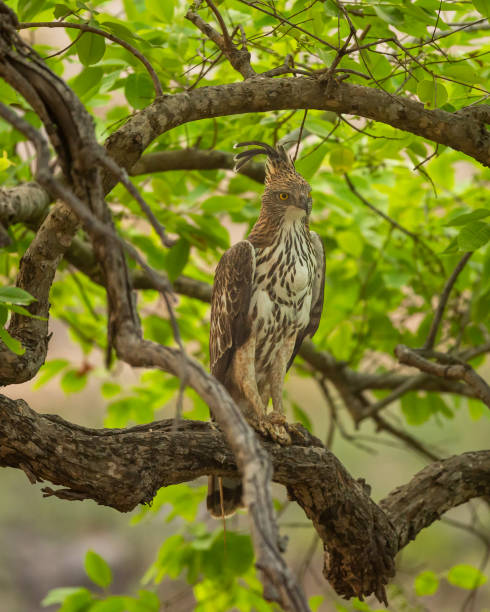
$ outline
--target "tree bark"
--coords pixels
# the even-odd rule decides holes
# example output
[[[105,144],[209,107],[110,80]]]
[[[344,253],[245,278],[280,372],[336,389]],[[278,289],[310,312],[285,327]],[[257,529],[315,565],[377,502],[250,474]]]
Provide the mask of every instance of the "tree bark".
[[[299,503],[322,539],[325,549],[325,575],[339,594],[349,597],[373,592],[382,597],[381,588],[394,573],[394,555],[423,529],[439,518],[444,512],[473,498],[490,495],[490,451],[470,452],[430,464],[404,485],[397,488],[377,505],[370,497],[368,485],[353,478],[335,456],[324,447],[319,440],[303,431],[299,434],[292,429],[293,445],[284,447],[262,438],[260,442],[270,455],[274,469],[273,480],[287,487],[290,497]],[[205,475],[233,476],[237,474],[236,460],[221,431],[209,423],[183,420],[176,431],[173,419],[125,429],[91,429],[72,424],[55,415],[38,415],[22,400],[12,400],[0,395],[0,465],[22,469],[32,482],[48,481],[64,488],[55,490],[46,487],[43,493],[69,500],[91,499],[122,512],[130,511],[140,503],[149,503],[160,487],[186,482]]]

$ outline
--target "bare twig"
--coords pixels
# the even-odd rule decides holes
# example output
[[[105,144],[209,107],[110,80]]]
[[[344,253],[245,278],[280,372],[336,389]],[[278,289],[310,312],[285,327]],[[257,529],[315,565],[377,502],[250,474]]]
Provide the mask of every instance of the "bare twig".
[[[222,35],[210,25],[203,20],[198,14],[191,10],[187,11],[186,18],[190,21],[206,36],[216,44],[216,45],[226,57],[234,69],[240,73],[244,79],[253,78],[256,74],[250,63],[250,54],[244,43],[239,50],[231,39],[223,19],[220,13],[212,1],[207,4],[215,15],[219,23],[222,30]]]
[[[121,167],[108,156],[101,147],[95,152],[99,160],[111,173],[115,175],[120,182],[122,182],[128,191],[138,203],[143,211],[146,215],[155,231],[160,238],[163,246],[170,247],[175,244],[175,240],[168,237],[165,232],[165,229],[159,222],[151,209],[131,182],[125,169]]]
[[[427,380],[428,374],[421,373],[416,376],[407,379],[397,388],[385,397],[370,406],[361,414],[359,416],[356,422],[360,423],[362,421],[377,414],[380,411],[401,397],[407,392],[420,387],[421,384]]]
[[[441,458],[421,443],[417,438],[398,428],[391,424],[388,420],[377,414],[378,415],[374,415],[373,419],[376,424],[378,429],[389,433],[393,436],[400,440],[408,447],[418,452],[419,454],[432,461],[439,461]]]
[[[308,109],[305,109],[302,121],[300,127],[297,140],[295,151],[293,158],[293,162],[295,162],[297,157],[299,148],[303,133],[304,125],[307,117]]]
[[[407,229],[383,212],[370,203],[356,188],[352,182],[348,174],[344,173],[344,177],[351,192],[366,206],[386,221],[392,226],[411,238],[414,242],[428,252],[434,260],[438,267],[440,272],[444,274],[444,269],[439,258],[429,246],[416,234]]]
[[[474,252],[466,252],[456,266],[446,283],[440,296],[438,305],[425,343],[422,348],[431,350],[434,346],[437,334],[443,315],[451,291],[459,275]]]
[[[444,378],[455,380],[463,380],[474,390],[476,395],[490,408],[490,388],[486,382],[479,376],[469,364],[462,364],[444,365],[432,362],[422,356],[415,351],[403,345],[398,345],[395,349],[395,354],[399,361],[401,363],[415,367],[424,372]]]
[[[338,51],[336,47],[327,41],[319,37],[298,25],[293,23],[287,19],[281,16],[275,11],[271,12],[258,5],[258,2],[249,1],[245,0],[240,0],[238,1],[250,7],[263,13],[273,17],[280,21],[282,24],[286,24],[299,31],[300,31],[309,37],[323,44],[329,48],[333,50]]]
[[[60,22],[27,22],[18,24],[17,29],[23,29],[36,27],[59,28],[71,28],[93,33],[104,37],[118,44],[123,47],[136,57],[145,67],[149,74],[154,86],[156,97],[163,96],[163,90],[159,78],[150,63],[140,51],[122,39],[101,29],[85,24],[78,24],[64,21]]]

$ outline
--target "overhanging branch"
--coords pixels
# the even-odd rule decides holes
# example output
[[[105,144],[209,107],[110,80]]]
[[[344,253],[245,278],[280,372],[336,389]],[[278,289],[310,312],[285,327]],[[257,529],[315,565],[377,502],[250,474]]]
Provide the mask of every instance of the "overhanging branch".
[[[156,100],[139,113],[133,116],[105,141],[108,151],[120,165],[130,169],[150,143],[161,134],[181,124],[201,119],[245,113],[253,113],[292,109],[308,109],[325,110],[365,117],[417,135],[437,143],[443,144],[468,155],[486,166],[490,166],[490,135],[485,128],[485,113],[472,114],[452,113],[439,109],[429,110],[422,103],[399,96],[394,96],[377,89],[349,83],[344,81],[330,85],[327,93],[326,86],[317,79],[303,77],[281,78],[265,78],[257,77],[243,82],[207,87],[172,95]]]

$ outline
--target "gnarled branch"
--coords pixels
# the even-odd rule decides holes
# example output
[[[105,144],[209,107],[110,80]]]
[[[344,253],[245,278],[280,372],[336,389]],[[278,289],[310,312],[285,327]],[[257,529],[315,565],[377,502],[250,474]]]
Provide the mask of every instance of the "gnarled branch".
[[[311,436],[297,440],[292,429],[293,445],[286,448],[265,440],[260,441],[270,455],[274,467],[273,480],[287,487],[290,496],[298,502],[312,521],[326,548],[325,574],[336,590],[347,596],[375,591],[394,573],[393,556],[423,529],[439,518],[444,512],[475,497],[490,495],[490,451],[470,452],[430,464],[404,485],[396,489],[377,505],[369,497],[369,487],[351,476],[336,457]],[[125,429],[91,429],[72,424],[57,416],[37,414],[21,400],[12,400],[0,394],[0,465],[23,469],[32,481],[47,481],[65,488],[60,490],[46,489],[44,493],[70,500],[90,499],[123,512],[150,501],[160,487],[189,481],[207,474],[226,476],[236,475],[236,461],[222,433],[210,424],[197,421],[182,421],[175,432],[173,419]]]

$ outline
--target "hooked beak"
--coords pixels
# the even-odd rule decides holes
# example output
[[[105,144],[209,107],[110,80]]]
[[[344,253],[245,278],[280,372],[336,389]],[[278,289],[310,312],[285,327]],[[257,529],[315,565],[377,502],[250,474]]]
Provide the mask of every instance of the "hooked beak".
[[[302,202],[303,206],[308,216],[311,212],[312,208],[312,198],[310,194],[308,194],[302,198]]]

